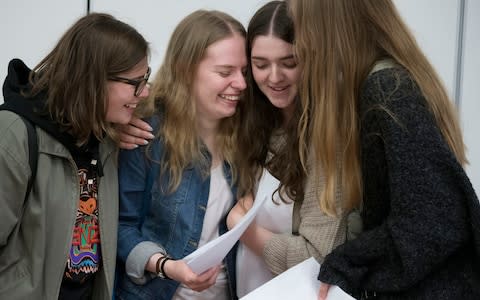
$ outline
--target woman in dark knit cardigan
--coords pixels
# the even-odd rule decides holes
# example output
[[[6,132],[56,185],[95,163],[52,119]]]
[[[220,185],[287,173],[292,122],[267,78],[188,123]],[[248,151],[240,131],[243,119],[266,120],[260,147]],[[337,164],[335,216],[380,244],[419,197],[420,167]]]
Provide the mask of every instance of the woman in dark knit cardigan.
[[[347,198],[362,197],[365,232],[356,239],[338,247],[323,261],[318,278],[322,281],[318,299],[325,299],[330,284],[337,285],[356,298],[401,299],[480,299],[480,209],[478,200],[463,167],[467,162],[461,131],[455,109],[432,66],[421,51],[390,0],[290,0],[289,4],[295,26],[296,43],[295,50],[304,71],[300,94],[304,109],[302,138],[311,132],[311,143],[316,150],[317,160],[326,175],[328,185],[332,191],[338,184]],[[342,168],[335,168],[337,160],[342,161]],[[328,190],[322,196],[328,197]]]

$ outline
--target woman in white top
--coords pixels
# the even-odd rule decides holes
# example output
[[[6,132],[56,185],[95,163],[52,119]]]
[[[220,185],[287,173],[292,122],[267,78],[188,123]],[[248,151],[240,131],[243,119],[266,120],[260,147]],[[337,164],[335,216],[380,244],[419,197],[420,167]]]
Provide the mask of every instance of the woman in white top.
[[[293,35],[293,27],[287,13],[285,4],[281,1],[272,1],[260,8],[250,20],[247,31],[247,46],[250,66],[248,74],[251,84],[249,88],[244,115],[251,123],[241,123],[247,137],[251,137],[258,142],[241,141],[240,148],[243,143],[250,148],[247,152],[246,159],[253,157],[258,158],[254,165],[249,162],[242,161],[250,166],[245,171],[255,173],[254,178],[249,174],[242,174],[240,179],[243,184],[242,188],[254,187],[254,190],[269,190],[267,199],[254,220],[256,228],[264,229],[266,233],[278,234],[291,232],[293,203],[292,199],[302,184],[302,176],[292,177],[284,184],[280,195],[278,179],[272,180],[272,176],[279,178],[278,171],[290,172],[290,164],[300,174],[301,166],[287,161],[296,162],[294,145],[287,145],[287,138],[297,128],[292,128],[296,121],[295,111],[297,92],[297,83],[300,73],[300,69],[295,61],[292,49]],[[250,242],[242,237],[237,254],[237,295],[241,297],[273,278],[274,274],[264,260],[262,243]],[[252,197],[244,197],[228,219],[236,223],[232,217],[246,213],[253,203]],[[259,144],[258,140],[269,141],[268,146],[264,142]],[[253,108],[258,109],[256,113],[252,112]],[[272,187],[271,182],[277,182]]]
[[[356,232],[361,230],[358,213],[350,214],[351,210],[341,190],[335,190],[333,194],[328,193],[323,174],[315,169],[315,156],[305,150],[309,144],[309,140],[299,140],[300,132],[306,131],[308,139],[315,133],[306,128],[301,128],[301,101],[299,101],[297,84],[305,66],[298,65],[293,52],[294,29],[284,1],[271,1],[258,10],[249,22],[247,33],[247,54],[249,61],[248,83],[250,83],[244,107],[241,114],[242,119],[239,139],[240,169],[239,193],[246,195],[234,207],[228,216],[227,225],[231,228],[239,221],[252,205],[253,199],[250,192],[262,188],[267,175],[277,177],[279,183],[270,187],[270,197],[255,221],[250,225],[240,239],[241,243],[237,259],[237,294],[240,298],[275,276],[312,256],[320,262],[337,246],[346,240],[348,231]],[[328,196],[328,202],[334,204],[325,208],[320,200],[324,191]]]

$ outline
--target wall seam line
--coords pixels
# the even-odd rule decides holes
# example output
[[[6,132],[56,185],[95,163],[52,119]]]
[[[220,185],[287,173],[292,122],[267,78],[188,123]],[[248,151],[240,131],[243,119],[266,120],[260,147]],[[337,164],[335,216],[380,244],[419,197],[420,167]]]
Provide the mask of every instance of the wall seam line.
[[[455,74],[454,97],[455,103],[458,110],[460,110],[461,102],[462,90],[463,66],[464,62],[463,61],[464,44],[465,22],[465,14],[466,0],[459,0],[459,10],[458,25],[457,36],[456,63]]]

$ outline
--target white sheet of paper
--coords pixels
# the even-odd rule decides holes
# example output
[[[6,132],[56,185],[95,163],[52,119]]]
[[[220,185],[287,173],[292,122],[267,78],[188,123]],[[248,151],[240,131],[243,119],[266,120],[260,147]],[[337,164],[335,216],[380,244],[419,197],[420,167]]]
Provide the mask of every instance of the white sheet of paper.
[[[271,201],[271,191],[276,189],[280,182],[268,172],[264,172],[262,176],[262,185],[259,186],[257,192],[252,208],[247,213],[234,228],[215,239],[207,243],[184,258],[185,261],[192,271],[198,274],[202,273],[213,267],[220,265],[227,254],[239,239],[243,233],[253,220],[266,199]],[[273,185],[275,188],[271,189]]]
[[[320,283],[321,282],[317,280],[320,264],[312,257],[289,269],[243,297],[241,300],[262,300],[267,299],[296,300],[300,299],[305,300],[317,300]],[[356,300],[346,293],[340,288],[337,286],[332,286],[329,291],[327,300]]]

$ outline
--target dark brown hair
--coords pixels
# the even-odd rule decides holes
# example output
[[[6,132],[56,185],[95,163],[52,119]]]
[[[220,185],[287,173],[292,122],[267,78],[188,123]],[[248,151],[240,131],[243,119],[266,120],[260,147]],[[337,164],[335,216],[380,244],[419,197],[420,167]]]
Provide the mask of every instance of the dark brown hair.
[[[105,132],[114,137],[114,131],[105,119],[108,104],[107,85],[108,77],[127,71],[137,65],[140,61],[148,56],[148,44],[141,34],[129,25],[122,22],[107,14],[99,13],[92,13],[78,20],[61,38],[54,48],[34,69],[30,78],[33,84],[32,95],[47,90],[47,109],[53,120],[76,138],[79,145],[86,143],[91,134],[101,140]]]
[[[242,118],[239,138],[240,142],[239,146],[240,180],[239,191],[240,195],[252,191],[261,173],[262,168],[266,167],[272,174],[280,180],[280,190],[284,190],[290,199],[294,199],[303,194],[303,183],[305,175],[300,162],[297,128],[300,113],[299,104],[297,100],[294,114],[286,126],[283,115],[280,109],[271,104],[269,100],[260,90],[252,75],[251,54],[254,39],[259,36],[267,36],[271,35],[293,45],[294,31],[292,22],[287,12],[285,1],[271,1],[259,9],[250,20],[247,31],[247,55],[249,63],[247,74],[249,85],[245,101],[241,109]],[[274,131],[283,127],[286,131],[286,141],[278,147],[272,147],[270,141]],[[274,155],[267,162],[267,156],[269,152]]]

